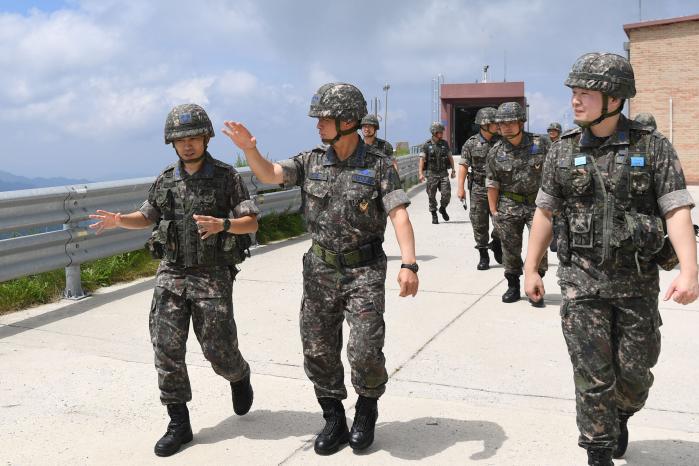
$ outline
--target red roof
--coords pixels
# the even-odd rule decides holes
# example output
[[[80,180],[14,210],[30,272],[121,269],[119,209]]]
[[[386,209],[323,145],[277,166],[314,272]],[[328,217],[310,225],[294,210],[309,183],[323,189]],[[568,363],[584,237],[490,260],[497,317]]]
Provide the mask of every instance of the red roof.
[[[524,97],[524,82],[520,81],[512,82],[475,83],[455,84],[445,84],[441,85],[441,100],[450,99],[485,98],[515,98]]]
[[[665,19],[640,22],[627,24],[623,26],[625,32],[628,37],[630,30],[638,29],[646,27],[657,26],[661,26],[679,23],[694,21],[699,21],[699,14],[694,15]]]

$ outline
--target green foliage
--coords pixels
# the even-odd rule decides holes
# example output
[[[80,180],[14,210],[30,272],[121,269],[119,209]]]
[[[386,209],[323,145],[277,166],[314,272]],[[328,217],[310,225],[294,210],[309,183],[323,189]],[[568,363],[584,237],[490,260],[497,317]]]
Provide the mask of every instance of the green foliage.
[[[395,150],[394,155],[398,157],[399,156],[403,156],[408,155],[410,154],[410,150],[411,149],[402,147]]]
[[[272,213],[258,219],[259,228],[256,237],[259,244],[266,244],[270,242],[300,235],[305,232],[305,226],[301,214],[297,213],[286,213],[280,214]]]
[[[152,259],[148,252],[144,249],[86,263],[81,265],[81,278],[83,290],[88,293],[100,287],[131,280],[141,277],[153,275],[157,268],[159,261]],[[54,301],[61,297],[65,286],[65,271],[61,269],[0,283],[0,314]]]
[[[249,166],[246,158],[241,156],[240,154],[237,154],[236,159],[234,165],[236,168],[247,167]]]

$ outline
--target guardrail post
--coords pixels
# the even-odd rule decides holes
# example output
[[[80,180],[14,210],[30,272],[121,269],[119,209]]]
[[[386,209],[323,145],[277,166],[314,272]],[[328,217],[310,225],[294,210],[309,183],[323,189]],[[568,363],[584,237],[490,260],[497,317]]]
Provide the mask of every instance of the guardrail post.
[[[82,299],[87,296],[82,289],[81,280],[81,273],[80,264],[75,265],[70,265],[65,268],[66,285],[63,294],[65,299],[78,300]],[[71,230],[77,226],[76,222],[75,223],[63,224],[63,230]]]

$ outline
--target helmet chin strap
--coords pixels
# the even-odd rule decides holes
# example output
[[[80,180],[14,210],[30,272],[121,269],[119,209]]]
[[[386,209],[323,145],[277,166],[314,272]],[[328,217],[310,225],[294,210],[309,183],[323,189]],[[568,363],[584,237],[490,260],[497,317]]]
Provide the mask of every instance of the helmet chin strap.
[[[508,141],[510,141],[516,138],[520,135],[522,134],[522,127],[521,125],[520,127],[518,123],[518,129],[519,128],[517,133],[511,136],[503,135]]]
[[[480,125],[480,130],[491,135],[491,137],[497,134],[497,132],[492,132],[487,129],[489,127],[486,125]]]
[[[361,127],[357,122],[353,127],[346,130],[340,130],[340,120],[336,118],[335,120],[336,136],[331,139],[321,139],[322,142],[326,144],[333,145],[340,140],[341,137],[347,135],[351,134],[357,131]]]
[[[623,110],[624,100],[622,100],[618,108],[612,112],[608,112],[608,96],[605,94],[602,95],[603,104],[601,116],[590,122],[579,120],[574,120],[574,123],[584,129],[589,128],[596,125],[600,123],[605,119],[618,114]]]

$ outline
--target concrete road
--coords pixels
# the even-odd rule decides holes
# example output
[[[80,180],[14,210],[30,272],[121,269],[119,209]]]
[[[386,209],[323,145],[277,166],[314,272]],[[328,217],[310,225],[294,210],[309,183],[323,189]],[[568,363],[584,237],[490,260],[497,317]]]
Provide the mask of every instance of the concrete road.
[[[534,310],[525,299],[507,306],[499,300],[506,287],[500,265],[478,273],[471,226],[458,201],[449,206],[452,221],[431,226],[424,189],[416,188],[410,212],[416,232],[420,270],[420,291],[416,298],[399,298],[396,280],[401,258],[391,226],[384,245],[390,260],[387,287],[387,340],[385,350],[390,378],[385,396],[381,399],[376,441],[367,453],[357,456],[349,447],[326,459],[313,454],[312,439],[323,423],[311,384],[304,375],[297,319],[301,293],[301,257],[311,244],[306,237],[256,249],[235,284],[234,299],[241,350],[252,366],[255,401],[252,411],[242,418],[233,415],[228,382],[216,376],[203,356],[194,335],[190,335],[187,359],[194,397],[189,406],[196,440],[175,456],[163,459],[153,456],[153,443],[166,431],[166,410],[159,404],[156,375],[148,332],[148,315],[153,285],[152,278],[105,289],[80,302],[65,301],[0,317],[0,463],[11,465],[80,464],[249,464],[253,465],[378,464],[585,465],[586,453],[577,446],[572,371],[560,329],[555,269],[546,278],[547,308]],[[617,461],[616,465],[699,465],[699,401],[694,384],[699,378],[699,338],[699,302],[688,306],[663,303],[663,348],[647,408],[630,421],[631,440],[626,460]],[[356,397],[352,394],[346,403],[350,419]],[[674,274],[663,272],[663,291]]]

